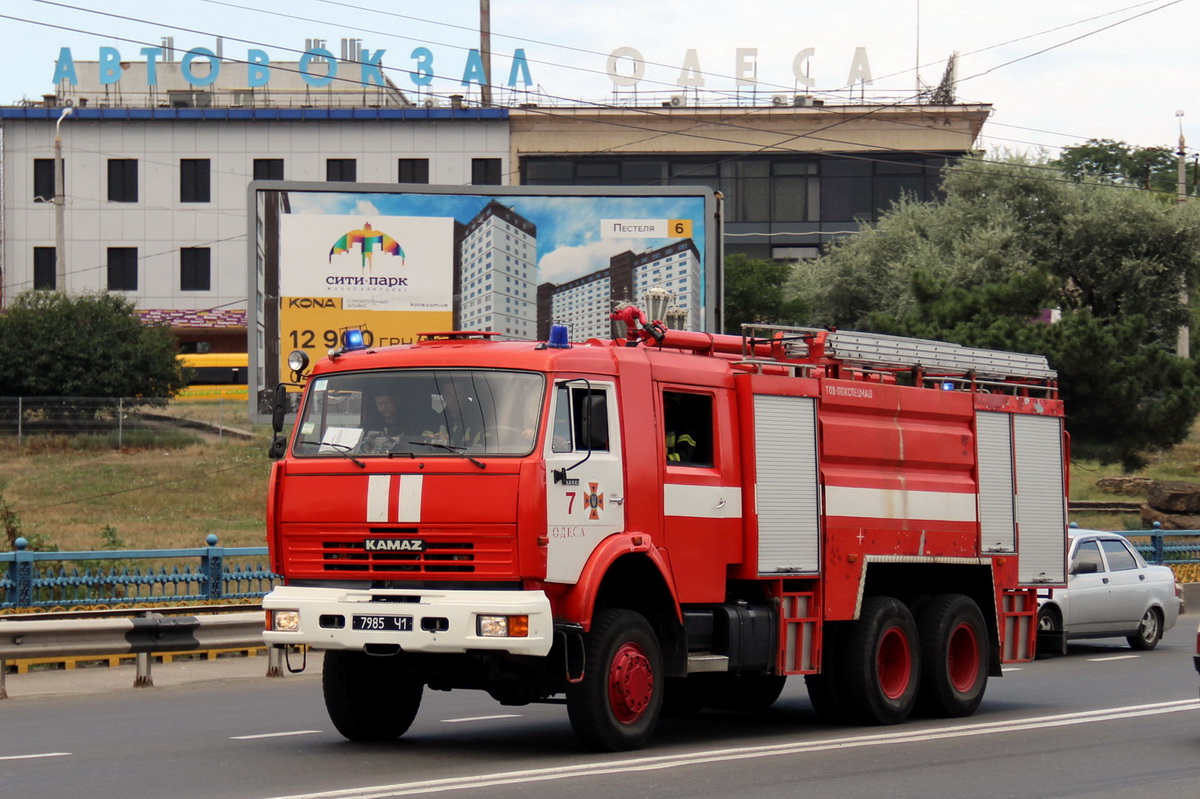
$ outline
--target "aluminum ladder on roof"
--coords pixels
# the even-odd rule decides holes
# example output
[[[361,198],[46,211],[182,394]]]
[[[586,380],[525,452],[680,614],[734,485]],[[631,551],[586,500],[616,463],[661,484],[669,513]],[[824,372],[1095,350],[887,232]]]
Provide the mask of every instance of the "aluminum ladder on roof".
[[[887,369],[920,367],[924,370],[941,374],[965,375],[971,373],[981,378],[1020,378],[1049,381],[1054,380],[1058,374],[1049,365],[1046,356],[966,347],[952,343],[882,334],[847,331],[828,332],[825,345],[825,356],[869,368]],[[758,343],[770,341],[776,333],[784,333],[788,354],[798,358],[807,357],[807,338],[824,331],[814,328],[743,325],[743,337]],[[754,330],[769,331],[767,335],[751,335]]]

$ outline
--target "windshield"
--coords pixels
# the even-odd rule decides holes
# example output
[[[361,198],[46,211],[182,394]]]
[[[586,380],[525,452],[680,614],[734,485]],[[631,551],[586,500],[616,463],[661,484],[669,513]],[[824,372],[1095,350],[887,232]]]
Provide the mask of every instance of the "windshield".
[[[315,377],[308,391],[293,452],[300,457],[337,457],[347,455],[440,455],[452,457],[456,454],[526,455],[533,450],[543,402],[544,376],[533,373],[483,370],[382,370]]]

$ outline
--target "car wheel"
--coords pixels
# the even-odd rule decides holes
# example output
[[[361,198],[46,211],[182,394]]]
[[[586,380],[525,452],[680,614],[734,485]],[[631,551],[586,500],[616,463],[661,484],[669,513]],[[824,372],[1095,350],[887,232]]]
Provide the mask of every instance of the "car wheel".
[[[1157,608],[1148,608],[1144,615],[1135,634],[1127,637],[1128,644],[1135,650],[1147,651],[1154,649],[1162,637],[1162,620]]]
[[[1039,608],[1037,619],[1037,628],[1040,633],[1052,633],[1062,631],[1063,627],[1061,615],[1057,608],[1047,605]],[[1036,657],[1042,659],[1055,654],[1066,654],[1064,641],[1059,645],[1063,647],[1061,651],[1045,651],[1039,647]]]

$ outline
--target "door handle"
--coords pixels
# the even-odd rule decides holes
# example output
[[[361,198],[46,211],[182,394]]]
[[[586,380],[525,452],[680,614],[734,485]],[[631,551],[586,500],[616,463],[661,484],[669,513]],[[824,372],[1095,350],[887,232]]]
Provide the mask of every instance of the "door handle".
[[[610,496],[609,501],[617,505],[622,505],[624,502],[624,498],[621,496]]]
[[[725,499],[723,498],[719,500],[716,506],[716,509],[721,509],[725,507],[727,503]]]
[[[1109,578],[1105,577],[1101,579],[1103,584],[1108,584],[1109,582]]]

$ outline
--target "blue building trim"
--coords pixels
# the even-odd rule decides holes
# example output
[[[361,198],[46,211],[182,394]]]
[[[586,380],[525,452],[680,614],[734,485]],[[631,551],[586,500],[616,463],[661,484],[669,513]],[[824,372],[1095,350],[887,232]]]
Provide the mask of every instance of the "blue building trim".
[[[509,109],[505,108],[269,108],[106,108],[74,107],[72,117],[87,120],[143,120],[260,121],[502,121],[509,119]],[[57,121],[62,112],[62,107],[38,107],[0,107],[0,120]]]

